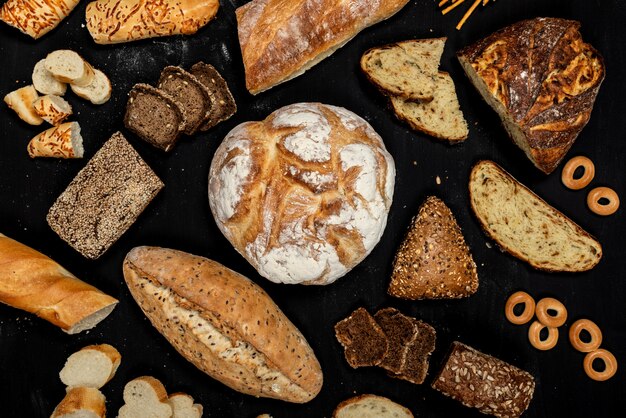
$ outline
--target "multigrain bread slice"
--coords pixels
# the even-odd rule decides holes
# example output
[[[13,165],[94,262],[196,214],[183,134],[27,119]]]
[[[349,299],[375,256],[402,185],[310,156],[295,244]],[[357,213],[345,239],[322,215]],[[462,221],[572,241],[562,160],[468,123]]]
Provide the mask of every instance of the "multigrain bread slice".
[[[602,248],[599,242],[574,222],[533,193],[494,162],[485,160],[475,164],[471,172],[469,182],[469,190],[471,207],[486,234],[498,244],[501,249],[528,263],[533,267],[540,270],[560,272],[579,272],[589,270],[596,266],[602,257]]]
[[[404,315],[395,308],[384,308],[375,313],[374,318],[387,337],[389,342],[389,346],[388,351],[379,366],[392,373],[397,374],[402,372],[406,363],[409,346],[417,337],[418,332],[417,328],[412,319]]]
[[[174,146],[186,126],[185,114],[177,101],[168,94],[147,84],[138,83],[130,90],[124,121],[125,126],[131,131],[150,144],[167,152]]]
[[[86,387],[74,387],[68,389],[66,395],[63,399],[57,406],[53,412],[50,418],[105,418],[106,414],[106,400],[104,396],[98,389]]]
[[[86,61],[77,53],[71,50],[56,50],[47,55],[44,64],[45,69],[52,74],[54,78],[61,82],[74,84],[83,87],[87,86],[91,83],[95,76],[94,71],[90,64]]]
[[[112,379],[116,372],[121,362],[121,356],[117,349],[108,344],[102,344],[87,346],[72,354],[67,360],[59,375],[62,382],[69,387],[89,387],[99,389]]]
[[[433,100],[436,87],[435,78],[437,74],[440,60],[444,49],[446,38],[410,40],[373,48],[365,52],[360,61],[361,69],[370,81],[380,89],[385,95],[397,96],[409,101],[429,101]]]
[[[417,331],[416,338],[408,344],[407,351],[406,360],[400,373],[394,374],[390,374],[390,376],[411,382],[415,384],[422,384],[425,380],[428,373],[430,356],[435,349],[436,339],[436,332],[434,328],[423,321],[411,318]]]
[[[111,83],[107,76],[101,71],[97,69],[94,69],[94,77],[92,81],[89,85],[82,87],[74,84],[70,84],[72,91],[81,98],[88,100],[93,104],[99,105],[105,103],[110,99],[112,91]]]
[[[435,77],[435,87],[432,100],[428,102],[421,102],[409,101],[398,96],[392,96],[390,99],[393,110],[398,119],[406,122],[414,129],[425,133],[436,138],[443,139],[453,143],[464,141],[468,135],[468,126],[461,111],[453,80],[447,72],[439,72]]]
[[[63,96],[65,93],[67,88],[67,84],[59,81],[45,68],[45,63],[46,59],[42,59],[34,67],[32,75],[32,80],[34,88],[40,93],[46,95],[52,95]]]
[[[160,381],[150,376],[141,376],[127,383],[123,392],[123,398],[125,403],[120,409],[117,416],[119,418],[141,418],[145,417],[156,418],[172,418],[172,408],[168,403],[167,391]]]
[[[54,126],[56,126],[60,124],[72,114],[72,107],[66,100],[59,96],[53,95],[47,95],[40,97],[33,102],[33,107],[38,116],[47,122]]]
[[[194,404],[194,399],[187,394],[183,393],[176,393],[171,395],[170,395],[167,401],[170,406],[171,406],[173,414],[172,413],[172,418],[201,418],[203,413],[203,409],[202,405],[198,404]]]
[[[381,328],[370,314],[363,308],[358,308],[348,317],[335,325],[335,334],[337,339],[344,348],[345,357],[350,366],[354,368],[379,365],[385,357],[388,351],[389,340]]]
[[[29,85],[16,90],[9,93],[4,97],[4,101],[22,120],[31,125],[41,125],[44,121],[37,113],[33,105],[33,104],[39,97],[35,88],[31,85]]]
[[[369,394],[357,396],[344,401],[338,405],[333,414],[333,418],[414,418],[410,410],[384,397]]]
[[[167,66],[162,70],[158,84],[159,89],[168,93],[179,104],[185,115],[186,122],[184,132],[189,135],[193,135],[197,130],[207,119],[211,110],[212,105],[208,89],[194,76],[183,69],[175,66]]]
[[[231,93],[225,80],[217,70],[212,65],[202,62],[198,62],[191,67],[191,73],[208,89],[212,104],[210,112],[207,119],[200,128],[201,131],[206,131],[213,127],[219,123],[228,119],[237,112],[237,108],[236,103]]]
[[[443,201],[436,197],[431,196],[426,199],[413,219],[406,235],[395,256],[390,284],[388,290],[389,294],[396,297],[413,300],[424,299],[444,299],[468,297],[476,292],[479,284],[476,266],[465,240],[453,214]]]

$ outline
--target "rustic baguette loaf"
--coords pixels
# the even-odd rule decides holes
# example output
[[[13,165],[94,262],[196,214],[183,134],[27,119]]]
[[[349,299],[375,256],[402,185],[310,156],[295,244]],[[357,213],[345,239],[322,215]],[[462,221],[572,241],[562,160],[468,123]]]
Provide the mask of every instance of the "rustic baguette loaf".
[[[169,1],[155,0],[96,0],[87,5],[86,12],[86,25],[94,41],[99,44],[109,44],[126,42],[154,37],[176,35],[190,35],[195,33],[215,17],[219,6],[219,0],[173,0]]]
[[[137,247],[130,251],[124,260],[123,271],[126,282],[134,298],[155,327],[183,356],[201,370],[235,390],[255,396],[273,398],[291,402],[304,403],[314,398],[322,387],[322,372],[315,355],[303,336],[262,289],[246,278],[214,261],[175,250],[151,247]]]
[[[58,326],[68,333],[73,334],[92,328],[111,313],[118,301],[88,284],[83,282],[48,257],[0,233],[0,302],[32,313]]]
[[[497,243],[503,250],[541,270],[567,272],[577,272],[589,270],[596,266],[602,257],[602,246],[592,236],[560,212],[549,205],[492,161],[480,161],[473,168],[470,175],[469,186],[471,207],[487,235]]]
[[[44,35],[57,26],[74,8],[79,2],[79,0],[8,0],[0,10],[0,19],[10,25],[18,29],[22,32],[36,39]]]
[[[253,0],[237,9],[238,34],[246,75],[246,87],[252,94],[256,94],[295,77],[312,67],[341,47],[362,30],[393,15],[409,2],[406,0],[389,0],[385,1],[371,0],[352,1],[318,0],[296,0],[287,2],[283,0]]]

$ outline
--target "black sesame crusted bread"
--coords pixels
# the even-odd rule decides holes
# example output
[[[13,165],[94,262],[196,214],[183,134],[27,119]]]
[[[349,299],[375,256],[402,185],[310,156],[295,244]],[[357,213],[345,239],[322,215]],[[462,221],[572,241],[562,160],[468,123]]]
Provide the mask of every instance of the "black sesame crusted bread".
[[[453,214],[443,201],[432,195],[422,204],[416,217],[414,217],[404,240],[397,251],[393,266],[392,276],[388,291],[390,295],[405,299],[444,299],[467,297],[475,293],[479,285],[476,267],[471,254]]]
[[[534,377],[527,372],[489,355],[480,352],[460,342],[454,342],[444,366],[432,384],[433,388],[441,393],[458,401],[468,407],[478,409],[481,413],[503,418],[517,418],[528,408],[534,394],[535,384]]]
[[[219,72],[211,65],[202,62],[198,62],[191,67],[191,73],[208,89],[212,104],[210,113],[205,121],[200,127],[200,131],[206,131],[213,127],[219,123],[228,119],[237,112],[237,108],[236,103],[230,91],[226,82]]]
[[[370,314],[363,308],[358,308],[348,317],[337,323],[334,328],[336,337],[345,350],[345,357],[350,366],[354,368],[379,365],[387,355],[389,343],[388,339],[380,326]]]

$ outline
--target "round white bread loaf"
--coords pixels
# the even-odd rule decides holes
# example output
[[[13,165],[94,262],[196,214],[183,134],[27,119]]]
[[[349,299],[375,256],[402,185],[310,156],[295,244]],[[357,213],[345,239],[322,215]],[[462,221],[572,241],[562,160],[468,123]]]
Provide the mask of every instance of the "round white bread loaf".
[[[276,110],[263,121],[242,123],[229,133],[215,153],[209,174],[209,199],[211,209],[220,230],[233,245],[263,276],[276,283],[329,284],[344,275],[365,258],[378,242],[384,230],[393,194],[395,175],[395,166],[380,137],[366,121],[346,109],[317,103],[298,103]]]

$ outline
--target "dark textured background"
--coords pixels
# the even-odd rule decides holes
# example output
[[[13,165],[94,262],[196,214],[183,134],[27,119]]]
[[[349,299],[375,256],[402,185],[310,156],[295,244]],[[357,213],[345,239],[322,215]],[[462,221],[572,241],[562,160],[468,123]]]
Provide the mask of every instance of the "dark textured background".
[[[0,305],[0,417],[48,417],[65,392],[57,375],[68,355],[87,344],[106,342],[117,347],[124,357],[116,377],[102,389],[108,400],[109,416],[115,416],[122,402],[123,384],[140,375],[153,375],[162,380],[169,392],[186,391],[205,407],[204,417],[252,417],[267,411],[278,417],[328,417],[339,402],[358,393],[382,394],[410,408],[417,417],[479,417],[478,413],[440,395],[427,385],[418,386],[390,378],[377,368],[350,369],[333,334],[333,325],[361,305],[372,311],[389,305],[429,322],[437,329],[437,349],[432,359],[430,375],[435,374],[451,341],[457,339],[530,371],[538,381],[535,396],[526,417],[622,417],[626,386],[626,295],[624,254],[626,234],[623,208],[607,219],[593,215],[585,205],[585,192],[568,191],[560,182],[560,169],[548,177],[540,173],[508,139],[497,118],[466,79],[454,57],[454,51],[502,27],[525,18],[552,16],[581,20],[583,37],[603,53],[608,71],[590,121],[568,156],[587,155],[597,164],[593,186],[608,185],[624,197],[625,106],[626,86],[622,77],[626,61],[624,42],[625,3],[617,0],[502,0],[478,10],[460,33],[453,29],[463,10],[441,17],[434,0],[412,1],[394,17],[362,32],[354,40],[304,75],[254,98],[246,92],[233,9],[245,1],[223,2],[216,19],[194,36],[162,38],[112,46],[96,46],[83,26],[86,0],[55,30],[36,42],[1,23],[0,28],[0,95],[27,84],[34,64],[52,50],[71,47],[109,75],[114,87],[112,99],[103,106],[92,106],[68,92],[85,140],[85,160],[30,160],[25,150],[29,139],[45,128],[26,125],[2,103],[0,114],[0,232],[47,254],[81,278],[122,301],[110,317],[90,332],[71,337],[29,314]],[[209,211],[206,192],[208,167],[216,147],[229,130],[243,121],[262,119],[278,107],[300,101],[316,101],[343,106],[366,118],[382,136],[397,165],[395,197],[385,235],[369,257],[344,278],[327,287],[275,285],[260,277],[220,234]],[[124,256],[132,247],[143,244],[170,247],[212,258],[258,282],[308,338],[326,374],[321,394],[305,406],[244,396],[209,378],[183,359],[147,321],[124,285],[120,266]],[[593,271],[581,274],[544,274],[488,245],[468,207],[467,179],[471,164],[482,158],[494,159],[537,193],[595,235],[604,246],[604,258]],[[86,260],[54,234],[44,220],[48,209],[74,176],[114,131],[121,130],[167,186],[123,237],[97,261]],[[441,67],[452,74],[471,131],[467,142],[452,147],[409,130],[390,114],[383,98],[358,72],[358,58],[368,48],[403,39],[449,36]],[[168,64],[189,67],[200,59],[213,64],[226,76],[240,109],[234,117],[208,133],[181,140],[171,154],[164,154],[123,130],[122,118],[128,90],[136,82],[156,83],[160,70]],[[431,193],[443,198],[456,215],[478,264],[480,291],[466,300],[405,302],[386,295],[393,254],[418,206]],[[532,349],[526,337],[527,327],[508,324],[502,312],[507,295],[521,288],[538,298],[551,295],[565,302],[570,314],[568,324],[584,316],[597,322],[604,332],[603,346],[614,353],[623,366],[610,382],[593,382],[582,371],[583,356],[568,344],[564,327],[557,348],[545,353]]]

